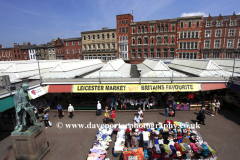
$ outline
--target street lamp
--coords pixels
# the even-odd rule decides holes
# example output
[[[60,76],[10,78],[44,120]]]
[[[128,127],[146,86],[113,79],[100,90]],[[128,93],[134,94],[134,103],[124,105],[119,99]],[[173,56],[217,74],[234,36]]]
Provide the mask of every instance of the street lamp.
[[[40,71],[39,59],[40,53],[39,52],[35,54],[37,58],[38,64],[39,73],[40,79],[40,86],[42,86],[42,79]]]
[[[139,73],[140,78],[140,82],[139,82],[141,86],[141,72],[142,70],[138,68],[137,70]]]

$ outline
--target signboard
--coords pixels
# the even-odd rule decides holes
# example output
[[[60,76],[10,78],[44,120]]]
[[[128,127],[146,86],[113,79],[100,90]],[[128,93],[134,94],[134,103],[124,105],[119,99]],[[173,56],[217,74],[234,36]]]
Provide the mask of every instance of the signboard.
[[[72,92],[75,93],[94,93],[103,92],[101,93],[108,92],[188,92],[199,91],[198,84],[196,83],[191,83],[187,84],[140,84],[99,84],[79,85],[73,85],[73,89]]]
[[[42,87],[38,87],[30,90],[28,90],[28,93],[30,97],[28,98],[32,99],[30,98],[34,99],[39,97],[47,93],[43,90],[43,88]]]

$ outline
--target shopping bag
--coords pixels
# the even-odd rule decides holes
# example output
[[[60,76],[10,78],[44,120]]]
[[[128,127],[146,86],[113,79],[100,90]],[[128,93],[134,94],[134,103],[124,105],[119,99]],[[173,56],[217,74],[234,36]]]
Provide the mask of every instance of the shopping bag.
[[[48,122],[50,127],[52,126],[52,124],[49,120]]]

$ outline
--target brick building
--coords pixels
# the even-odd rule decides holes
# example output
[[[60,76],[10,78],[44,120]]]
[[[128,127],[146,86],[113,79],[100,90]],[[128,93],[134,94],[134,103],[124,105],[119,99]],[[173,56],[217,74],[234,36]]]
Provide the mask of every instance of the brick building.
[[[212,17],[209,13],[209,16],[203,18],[202,37],[202,43],[201,50],[203,54],[201,58],[225,58],[227,59],[234,58],[235,54],[232,53],[236,53],[236,58],[240,58],[240,15],[235,15],[235,12],[233,15],[225,16],[220,15]]]
[[[59,37],[56,41],[55,47],[56,55],[56,59],[60,59],[64,60],[71,59],[83,59],[82,56],[82,41],[81,37],[77,37],[79,38],[60,39]]]
[[[82,40],[82,46],[84,59],[99,59],[103,61],[107,61],[111,60],[116,59],[117,51],[116,47],[117,45],[116,29],[108,29],[108,27],[104,27],[106,28],[102,28],[102,30],[89,31],[81,32]]]
[[[130,59],[130,63],[140,63],[146,58],[174,58],[174,56],[177,44],[177,38],[176,34],[177,28],[176,30],[177,24],[177,19],[166,19],[164,20],[140,21],[141,22],[131,22],[130,25],[131,29],[130,30],[130,35],[129,39],[130,43],[130,50],[128,55]]]
[[[129,44],[129,40],[128,42],[131,32],[129,32],[130,30],[130,24],[133,20],[133,16],[130,14],[124,14],[122,15],[118,15],[116,16],[117,36],[117,50],[119,54],[118,53],[118,58],[121,58],[125,60],[128,60],[129,58],[128,54],[130,45]]]
[[[180,17],[178,18],[177,27],[177,51],[175,55],[175,58],[184,59],[199,59],[202,57],[200,52],[202,31],[202,25],[203,17],[201,16],[192,16],[190,17]]]
[[[11,46],[10,48],[2,48],[2,46],[0,43],[0,61],[12,61],[13,59],[12,50]]]

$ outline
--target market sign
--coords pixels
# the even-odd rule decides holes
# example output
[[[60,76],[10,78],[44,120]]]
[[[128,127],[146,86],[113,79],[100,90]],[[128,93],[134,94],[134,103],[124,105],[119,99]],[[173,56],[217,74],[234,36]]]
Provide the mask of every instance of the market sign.
[[[186,84],[187,83],[183,84],[140,84],[99,84],[79,85],[73,85],[73,93],[87,93],[106,92],[187,92],[198,91],[200,90],[197,83],[192,83]]]
[[[34,99],[39,97],[47,93],[42,89],[44,88],[40,87],[36,87],[38,88],[33,88],[35,89],[28,90],[28,94],[30,99]]]

